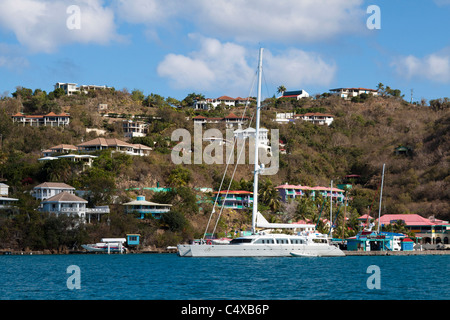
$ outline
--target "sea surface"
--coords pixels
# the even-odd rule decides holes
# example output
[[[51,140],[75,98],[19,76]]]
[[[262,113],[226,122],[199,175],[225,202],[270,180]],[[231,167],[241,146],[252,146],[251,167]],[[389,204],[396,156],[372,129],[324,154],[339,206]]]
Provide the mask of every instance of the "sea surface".
[[[355,256],[324,258],[182,258],[174,254],[89,254],[85,255],[9,255],[0,256],[0,300],[448,300],[450,296],[450,255],[436,256]]]

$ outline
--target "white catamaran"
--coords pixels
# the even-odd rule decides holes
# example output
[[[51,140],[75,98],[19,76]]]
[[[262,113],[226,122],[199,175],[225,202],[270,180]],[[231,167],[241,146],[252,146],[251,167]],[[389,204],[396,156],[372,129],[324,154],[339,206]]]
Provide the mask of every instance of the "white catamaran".
[[[269,223],[258,211],[258,176],[263,168],[259,165],[258,154],[258,146],[255,149],[255,162],[253,194],[252,229],[252,235],[248,236],[239,237],[224,244],[220,243],[200,241],[200,243],[186,244],[181,244],[177,246],[177,252],[180,257],[294,257],[298,256],[307,257],[315,257],[346,256],[338,247],[331,244],[328,235],[306,230],[313,230],[316,225]],[[259,137],[261,98],[262,58],[263,54],[262,47],[259,54],[258,75],[258,88],[256,118],[256,126],[255,145],[259,146]],[[301,229],[305,230],[293,235],[274,233],[270,233],[267,231],[261,231],[257,232],[257,228],[263,230],[288,229]]]

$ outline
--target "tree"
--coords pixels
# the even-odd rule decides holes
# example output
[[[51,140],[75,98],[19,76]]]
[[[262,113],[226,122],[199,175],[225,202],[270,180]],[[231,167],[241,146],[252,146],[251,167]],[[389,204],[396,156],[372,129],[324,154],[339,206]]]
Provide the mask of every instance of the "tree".
[[[265,205],[269,207],[272,212],[276,212],[280,209],[281,205],[281,198],[278,191],[277,190],[270,179],[266,179],[262,185],[259,189],[259,194],[261,202]]]
[[[145,98],[145,96],[141,90],[135,89],[131,92],[131,96],[132,100],[136,101],[137,102],[142,102]]]
[[[286,87],[284,85],[280,85],[277,89],[277,93],[278,93],[282,95],[283,95],[286,90]]]
[[[191,177],[191,173],[190,170],[181,166],[178,166],[174,169],[173,169],[169,176],[168,181],[169,185],[173,187],[180,187],[187,186],[190,181]]]

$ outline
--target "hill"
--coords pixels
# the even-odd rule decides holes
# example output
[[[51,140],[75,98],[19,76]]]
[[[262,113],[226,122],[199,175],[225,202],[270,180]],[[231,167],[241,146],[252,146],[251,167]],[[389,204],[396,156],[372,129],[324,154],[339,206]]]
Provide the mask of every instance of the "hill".
[[[162,246],[203,234],[211,207],[209,202],[196,202],[206,195],[195,188],[218,188],[226,165],[190,164],[176,165],[172,162],[171,151],[176,142],[170,141],[174,129],[185,128],[192,134],[194,129],[192,117],[198,114],[210,117],[223,117],[232,112],[241,116],[245,107],[229,108],[221,106],[212,111],[196,111],[186,106],[191,96],[182,101],[153,94],[146,97],[138,90],[131,92],[110,89],[93,91],[86,94],[67,96],[57,92],[48,93],[19,87],[12,97],[0,100],[0,131],[1,137],[0,170],[1,177],[11,188],[11,195],[20,199],[20,214],[29,214],[37,204],[29,196],[29,191],[39,183],[47,181],[64,182],[81,190],[98,191],[88,199],[93,204],[113,204],[109,227],[102,224],[89,227],[77,236],[79,241],[128,232],[142,232],[147,245]],[[264,100],[261,125],[269,130],[278,129],[282,141],[286,143],[286,154],[280,154],[280,167],[277,175],[261,177],[261,188],[269,189],[282,183],[329,186],[332,179],[334,184],[351,182],[349,213],[354,219],[359,215],[378,212],[378,194],[382,165],[386,164],[382,213],[417,213],[426,217],[433,215],[438,219],[450,220],[449,155],[450,110],[447,99],[430,101],[430,106],[407,103],[398,96],[366,97],[349,101],[333,96],[322,95],[312,99],[295,100],[271,98]],[[149,123],[147,137],[134,139],[130,142],[146,144],[154,149],[148,157],[140,157],[103,153],[89,170],[83,170],[69,162],[42,163],[37,160],[45,149],[60,144],[77,144],[95,138],[100,131],[87,132],[86,128],[104,130],[104,136],[123,140],[122,120],[137,117]],[[150,199],[174,203],[174,220],[149,221],[145,224],[123,215],[120,204],[143,192]],[[31,114],[52,112],[70,112],[71,121],[68,127],[31,127],[14,124],[10,115],[20,112]],[[321,126],[299,121],[281,124],[274,121],[276,113],[291,112],[298,114],[309,112],[322,112],[334,115],[334,122],[329,126]],[[251,190],[252,165],[238,165],[231,187]],[[247,227],[248,213],[227,212],[221,224],[221,231]],[[270,199],[262,199],[264,211],[275,219],[297,219],[303,216],[303,209],[282,207],[293,214],[285,216],[275,214],[281,206],[271,207]],[[21,228],[25,222],[11,219],[10,215],[4,214],[2,218],[11,229],[2,231],[2,242],[11,238],[13,228]],[[159,186],[177,188],[177,192],[158,194],[141,189]],[[218,128],[225,132],[225,126],[220,124],[207,124],[204,129]],[[97,108],[101,104],[107,104],[109,116]],[[245,114],[250,117],[256,108],[252,103]],[[28,241],[16,240],[16,245],[24,247]],[[356,180],[344,179],[349,175],[359,176]],[[36,246],[35,240],[28,239],[30,246]],[[231,168],[227,176],[228,182],[232,174]],[[39,223],[48,223],[43,217]]]

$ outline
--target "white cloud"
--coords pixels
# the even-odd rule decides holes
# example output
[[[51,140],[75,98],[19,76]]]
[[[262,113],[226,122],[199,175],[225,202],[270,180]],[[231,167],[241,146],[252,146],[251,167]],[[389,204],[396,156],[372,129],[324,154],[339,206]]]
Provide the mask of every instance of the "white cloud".
[[[114,13],[112,9],[103,7],[101,0],[67,0],[59,1],[37,0],[4,0],[0,2],[0,28],[14,33],[19,43],[25,46],[34,52],[53,52],[61,45],[73,43],[80,43],[85,44],[90,43],[105,44],[111,41],[120,39],[115,30]],[[80,29],[69,29],[67,26],[67,21],[72,14],[67,13],[67,8],[72,5],[77,5],[80,9]]]
[[[116,0],[117,14],[123,19],[131,23],[144,24],[151,28],[156,28],[160,25],[182,20],[197,28],[195,31],[215,38],[225,37],[240,41],[244,41],[257,43],[261,41],[277,41],[291,44],[329,39],[339,34],[347,33],[354,34],[366,31],[366,12],[361,7],[363,0],[279,0],[275,2],[271,0],[188,0]]]
[[[425,78],[434,82],[443,83],[450,82],[450,48],[447,48],[437,53],[433,53],[421,58],[412,55],[396,58],[391,64],[399,75],[408,79],[417,78],[421,79]]]
[[[205,91],[219,91],[223,94],[241,96],[249,94],[254,80],[258,58],[256,50],[251,51],[240,45],[230,42],[222,43],[218,40],[197,35],[190,35],[191,39],[199,44],[199,50],[185,55],[168,54],[158,66],[157,71],[160,76],[168,79],[173,87],[179,89],[187,89]],[[274,54],[269,50],[265,50],[264,57],[264,73],[267,84],[274,86],[283,84],[288,87],[295,87],[316,84],[328,85],[336,74],[336,67],[334,63],[328,63],[316,54],[296,49],[292,49],[283,54]],[[256,95],[255,90],[251,94]]]

